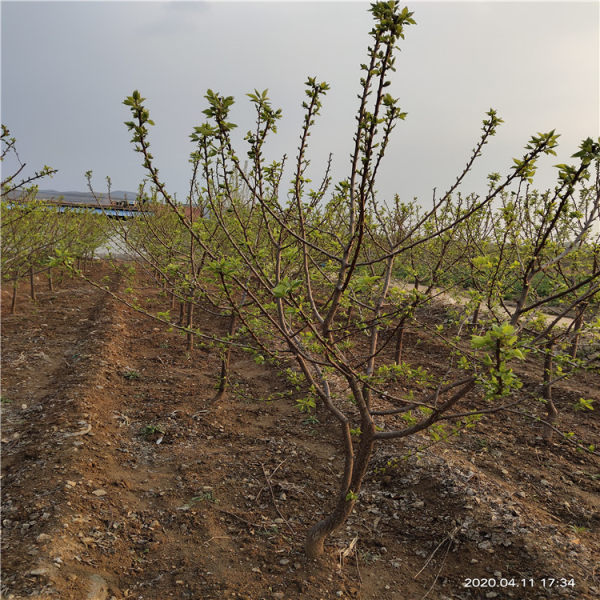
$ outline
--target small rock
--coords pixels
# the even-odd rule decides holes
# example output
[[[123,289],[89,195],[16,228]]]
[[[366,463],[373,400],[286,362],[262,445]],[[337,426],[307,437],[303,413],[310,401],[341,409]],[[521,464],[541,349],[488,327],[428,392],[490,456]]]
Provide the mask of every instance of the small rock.
[[[491,542],[488,540],[484,540],[478,544],[478,548],[483,550],[487,550],[491,548],[492,546]]]
[[[101,489],[97,489],[93,491],[92,490],[92,494],[98,497],[100,497],[106,495],[107,492],[105,490]]]
[[[279,561],[280,566],[281,565],[284,566],[290,563],[290,560],[285,558],[284,558]]]
[[[498,597],[498,593],[494,592],[495,591],[489,591],[491,592],[487,592],[485,596],[486,598],[490,598],[490,599]]]
[[[176,580],[176,585],[184,585],[185,582],[182,580]]]
[[[37,536],[36,540],[41,543],[42,542],[47,541],[51,539],[51,536],[47,534],[43,533]]]
[[[28,573],[31,575],[36,576],[42,576],[47,574],[48,573],[48,569],[46,568],[38,568],[36,569],[32,570]]]

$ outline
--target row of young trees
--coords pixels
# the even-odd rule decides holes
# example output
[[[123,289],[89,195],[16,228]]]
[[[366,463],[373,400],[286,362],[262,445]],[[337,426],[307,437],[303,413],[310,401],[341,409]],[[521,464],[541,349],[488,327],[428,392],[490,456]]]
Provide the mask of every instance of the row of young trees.
[[[332,186],[329,161],[318,186],[308,179],[310,136],[329,86],[313,77],[306,81],[305,114],[289,186],[282,180],[288,157],[267,159],[267,139],[276,132],[281,110],[274,108],[265,91],[247,94],[256,112],[255,127],[246,134],[245,158],[234,146],[229,115],[234,98],[207,91],[206,122],[193,129],[192,175],[186,204],[178,204],[161,179],[150,150],[149,127],[154,124],[138,91],[124,101],[133,115],[127,126],[147,172],[152,198],[140,192],[142,216],[117,232],[121,242],[137,259],[136,264],[155,277],[171,298],[171,309],[151,315],[186,332],[189,351],[196,337],[220,350],[222,361],[217,397],[225,396],[230,348],[243,347],[258,360],[295,366],[294,380],[304,380],[309,396],[300,408],[307,410],[316,405],[337,427],[343,456],[337,496],[328,515],[309,530],[304,547],[309,558],[322,555],[327,536],[341,527],[355,506],[375,445],[427,432],[436,440],[468,427],[481,417],[543,401],[547,407],[546,436],[556,429],[556,409],[552,401],[552,386],[573,372],[597,365],[600,324],[597,317],[600,292],[599,173],[600,145],[589,138],[583,141],[572,165],[559,165],[556,187],[541,194],[531,187],[538,159],[555,153],[558,135],[553,131],[535,134],[504,176],[491,174],[486,194],[462,196],[457,190],[502,121],[493,109],[486,114],[478,141],[454,184],[427,209],[395,199],[387,204],[376,197],[376,179],[394,127],[406,116],[388,90],[395,67],[395,47],[413,21],[411,12],[394,1],[372,4],[374,25],[360,83],[359,101],[348,176]],[[447,350],[448,366],[443,372],[428,372],[412,362],[404,331],[417,326],[426,330]],[[197,311],[228,318],[228,328],[218,338],[194,325]],[[432,323],[427,309],[450,297],[455,301],[442,323]],[[521,376],[517,364],[527,360],[541,369],[539,378]],[[121,299],[140,311],[149,313],[132,289]],[[413,385],[409,392],[402,391],[398,380]]]
[[[36,181],[53,174],[57,171],[47,166],[29,176],[20,176],[26,165],[22,163],[16,150],[16,141],[6,126],[2,125],[2,149],[1,158],[2,162],[12,157],[16,159],[16,166],[12,172],[4,177],[1,183],[0,206],[0,216],[2,223],[1,250],[1,269],[3,281],[12,283],[13,291],[10,312],[15,313],[18,287],[21,280],[28,278],[31,298],[36,300],[35,278],[38,273],[46,274],[49,290],[53,289],[56,270],[62,267],[65,256],[72,260],[86,260],[92,257],[95,249],[106,240],[106,229],[103,225],[104,220],[100,215],[72,210],[61,210],[57,207],[36,199],[37,190]]]

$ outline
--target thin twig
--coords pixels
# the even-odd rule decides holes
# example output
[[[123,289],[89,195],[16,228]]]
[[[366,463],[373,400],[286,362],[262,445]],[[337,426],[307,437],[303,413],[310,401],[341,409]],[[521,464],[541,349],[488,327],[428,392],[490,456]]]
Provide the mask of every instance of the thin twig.
[[[217,511],[235,518],[242,522],[251,528],[259,529],[264,526],[258,524],[252,523],[248,521],[244,518],[237,514],[217,507],[212,507]]]
[[[355,558],[356,568],[360,584],[362,585],[363,582],[359,567],[359,562],[358,551],[356,547],[354,553]]]
[[[560,439],[569,443],[589,454],[600,456],[600,452],[591,449],[579,443],[576,439],[566,436],[565,433],[547,421],[530,413],[523,411],[507,409],[507,412],[509,412],[527,417],[531,420],[538,422],[548,427],[561,436]]]
[[[287,460],[287,458],[286,458],[277,465],[270,475],[271,478],[276,472]],[[258,503],[260,496],[267,486],[265,484],[259,491],[256,496],[255,501],[255,503]],[[262,468],[264,473],[264,468],[262,464],[263,463],[260,463]]]
[[[279,516],[285,523],[288,528],[293,535],[295,535],[295,531],[288,521],[283,515],[279,509],[276,501],[274,493],[272,488],[271,481],[262,463],[260,463],[264,475],[268,485],[275,509]],[[272,475],[276,471],[273,471]],[[279,466],[281,466],[282,462]]]
[[[443,568],[451,546],[453,540],[447,537],[445,541],[449,541],[448,545],[441,564],[439,569],[430,587],[425,594],[420,600],[424,600],[427,597],[434,587],[440,575]]]
[[[415,580],[423,571],[431,561],[436,553],[439,549],[446,541],[454,539],[454,535],[459,531],[457,526],[453,531],[446,535],[446,536],[438,545],[429,556],[421,569],[413,576]]]

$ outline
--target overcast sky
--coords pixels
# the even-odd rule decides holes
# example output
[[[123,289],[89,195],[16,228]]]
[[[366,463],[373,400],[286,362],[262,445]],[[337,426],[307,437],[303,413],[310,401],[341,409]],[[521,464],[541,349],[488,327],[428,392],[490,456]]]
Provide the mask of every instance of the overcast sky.
[[[365,60],[372,19],[366,2],[14,2],[1,1],[1,118],[17,139],[20,156],[33,169],[48,163],[60,172],[40,187],[62,190],[85,190],[84,171],[93,170],[95,187],[101,189],[108,174],[115,189],[135,191],[144,174],[123,122],[130,117],[122,100],[136,88],[144,95],[156,126],[150,130],[153,153],[170,190],[184,201],[189,179],[190,132],[202,122],[207,87],[237,99],[232,114],[239,140],[252,124],[253,113],[245,93],[267,87],[274,104],[284,110],[278,133],[266,150],[269,159],[295,155],[302,118],[303,82],[312,75],[331,84],[312,138],[312,177],[318,180],[329,152],[333,153],[335,179],[347,176],[361,65]],[[533,133],[555,129],[561,134],[559,156],[545,161],[536,185],[541,188],[553,186],[556,162],[567,162],[583,138],[600,136],[600,24],[600,2],[413,2],[407,3],[418,24],[407,28],[391,90],[409,117],[398,125],[378,185],[382,200],[398,193],[404,201],[417,197],[426,204],[435,186],[440,192],[452,184],[476,142],[486,110],[493,106],[505,121],[475,171],[462,188],[465,192],[484,190],[486,174],[495,171],[506,173]]]

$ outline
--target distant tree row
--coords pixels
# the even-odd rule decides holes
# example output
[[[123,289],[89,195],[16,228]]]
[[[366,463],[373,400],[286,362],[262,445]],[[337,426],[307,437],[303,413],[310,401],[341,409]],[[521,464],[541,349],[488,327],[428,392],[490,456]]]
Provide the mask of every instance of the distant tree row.
[[[1,248],[1,269],[3,281],[12,283],[13,291],[10,312],[14,314],[17,304],[17,293],[20,280],[28,278],[31,299],[36,300],[35,275],[45,272],[50,290],[54,287],[53,275],[64,265],[63,257],[68,257],[68,261],[90,259],[95,249],[105,241],[106,237],[100,216],[71,210],[61,212],[59,208],[36,199],[37,187],[34,182],[44,177],[53,175],[57,171],[47,166],[30,176],[20,177],[26,164],[20,162],[16,149],[16,141],[6,126],[2,125],[2,162],[12,153],[17,159],[18,165],[13,173],[4,177],[1,183],[1,219],[2,225]]]

